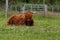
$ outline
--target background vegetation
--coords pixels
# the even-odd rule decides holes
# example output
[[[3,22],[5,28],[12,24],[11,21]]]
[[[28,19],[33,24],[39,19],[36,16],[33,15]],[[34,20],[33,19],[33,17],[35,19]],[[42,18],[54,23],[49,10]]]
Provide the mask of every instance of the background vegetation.
[[[39,3],[37,4],[41,3],[43,4],[44,3],[50,5],[57,5],[55,4],[59,5],[60,4],[60,0],[9,0],[10,5],[11,3],[14,4],[21,3],[19,2],[26,3]],[[6,0],[0,0],[0,4],[4,3],[3,4],[6,2],[4,1]]]

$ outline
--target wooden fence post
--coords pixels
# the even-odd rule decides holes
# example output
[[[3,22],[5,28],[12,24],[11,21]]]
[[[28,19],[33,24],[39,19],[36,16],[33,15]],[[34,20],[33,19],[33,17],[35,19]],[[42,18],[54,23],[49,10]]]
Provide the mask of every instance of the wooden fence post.
[[[6,0],[6,17],[7,19],[8,9],[8,0]]]
[[[47,5],[44,5],[44,18],[46,16],[47,10]]]
[[[54,7],[56,6],[52,6],[52,13],[54,13]]]

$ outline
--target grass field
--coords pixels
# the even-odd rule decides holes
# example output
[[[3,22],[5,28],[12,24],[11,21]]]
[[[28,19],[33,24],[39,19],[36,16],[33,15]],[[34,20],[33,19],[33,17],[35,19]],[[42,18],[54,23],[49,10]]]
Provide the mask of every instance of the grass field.
[[[3,13],[1,14],[0,12],[0,40],[60,40],[60,18],[53,17],[49,16],[46,16],[45,18],[42,16],[35,14],[37,15],[33,14],[34,22],[34,26],[30,26],[32,27],[28,26],[20,26],[22,25],[18,26],[13,26],[15,25],[11,26],[7,26],[6,23],[7,20],[5,18]]]

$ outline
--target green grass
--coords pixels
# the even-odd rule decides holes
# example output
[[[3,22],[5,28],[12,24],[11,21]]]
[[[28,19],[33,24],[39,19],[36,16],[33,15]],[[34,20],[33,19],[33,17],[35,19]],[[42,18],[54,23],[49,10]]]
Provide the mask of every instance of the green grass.
[[[14,26],[16,25],[11,26],[7,26],[6,23],[7,20],[5,19],[4,14],[0,14],[0,40],[60,40],[60,18],[50,17],[52,16],[47,16],[44,18],[43,16],[39,15],[35,14],[37,15],[33,14],[34,22],[34,26],[29,27],[31,26],[20,26],[22,25],[18,26]]]

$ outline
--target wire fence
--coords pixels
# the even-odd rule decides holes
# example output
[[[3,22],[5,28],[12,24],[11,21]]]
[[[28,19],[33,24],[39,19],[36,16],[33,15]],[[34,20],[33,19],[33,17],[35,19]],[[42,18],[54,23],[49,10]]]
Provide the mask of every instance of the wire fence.
[[[42,4],[26,4],[22,5],[9,5],[8,8],[8,15],[7,13],[8,16],[15,13],[19,13],[24,12],[28,10],[34,11],[33,12],[33,13],[40,14],[41,16],[41,14],[45,16],[50,16],[48,15],[53,16],[60,16],[60,6],[58,5],[50,5],[50,6]],[[6,13],[6,6],[1,4],[0,5],[0,11],[4,11],[2,12]]]
[[[17,13],[23,12],[29,10],[33,11],[35,13],[39,14],[43,14],[44,16],[49,15],[47,16],[51,15],[52,17],[52,15],[59,16],[60,14],[60,6],[58,5],[59,6],[54,5],[48,6],[49,5],[39,4],[26,4],[22,5],[13,5],[8,8],[12,11],[19,12]]]

